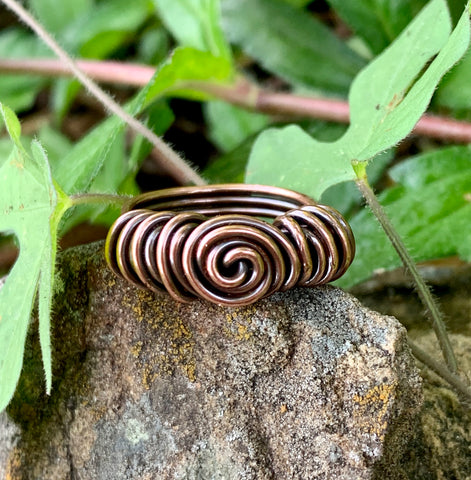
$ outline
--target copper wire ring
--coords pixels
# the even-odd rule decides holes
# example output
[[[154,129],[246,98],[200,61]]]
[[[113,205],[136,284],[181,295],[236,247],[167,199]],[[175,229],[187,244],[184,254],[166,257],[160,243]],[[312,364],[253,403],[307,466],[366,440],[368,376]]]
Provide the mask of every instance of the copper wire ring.
[[[114,272],[138,287],[158,292],[166,291],[178,301],[186,302],[199,298],[218,304],[233,306],[248,305],[277,291],[284,291],[295,286],[310,287],[331,282],[344,274],[354,258],[355,242],[350,226],[334,208],[319,204],[305,195],[281,188],[261,185],[226,184],[200,187],[181,187],[146,193],[131,199],[108,233],[105,251],[107,262]]]

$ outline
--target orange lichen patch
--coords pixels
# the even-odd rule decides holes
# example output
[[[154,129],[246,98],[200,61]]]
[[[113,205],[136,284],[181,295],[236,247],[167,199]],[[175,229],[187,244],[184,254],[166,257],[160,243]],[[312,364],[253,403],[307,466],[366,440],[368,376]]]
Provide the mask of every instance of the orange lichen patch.
[[[388,409],[396,387],[395,383],[392,384],[385,384],[377,385],[372,388],[364,395],[354,395],[353,400],[357,407],[354,411],[355,417],[361,417],[367,420],[363,425],[363,429],[368,433],[377,435],[383,441],[388,426],[387,417]]]
[[[196,365],[194,355],[194,341],[192,332],[181,318],[177,316],[167,316],[163,312],[150,321],[146,319],[147,323],[152,330],[158,330],[158,332],[148,336],[151,340],[153,337],[156,341],[149,340],[149,342],[138,342],[132,347],[131,352],[135,358],[139,358],[139,363],[142,374],[142,384],[147,390],[159,375],[173,375],[176,368],[180,369],[191,382],[196,381]]]
[[[132,346],[131,350],[131,354],[136,358],[138,358],[140,354],[142,349],[143,343],[142,341],[138,341],[137,343]]]
[[[194,344],[193,333],[185,321],[178,315],[179,309],[170,299],[144,290],[138,290],[122,297],[122,304],[131,311],[133,316],[140,326],[135,325],[135,330],[140,339],[131,346],[130,353],[137,361],[137,366],[141,373],[141,381],[145,389],[149,389],[158,376],[173,375],[178,368],[192,382],[196,380],[196,365],[194,357]]]
[[[142,322],[144,318],[143,302],[141,301],[137,301],[139,302],[132,302],[132,309],[137,318],[138,322]],[[140,297],[142,293],[146,294],[148,293],[139,291],[138,296]]]
[[[121,298],[121,302],[124,307],[132,307],[133,303],[131,295],[130,295],[127,293],[125,293]]]
[[[257,310],[251,306],[249,307],[235,308],[232,312],[226,314],[226,321],[228,325],[224,330],[228,336],[233,337],[237,340],[249,340],[253,335],[253,317]]]
[[[148,390],[150,389],[152,384],[156,379],[159,375],[157,373],[153,371],[154,366],[152,365],[145,365],[142,371],[142,384],[145,389]]]
[[[6,469],[6,473],[5,480],[19,480],[23,477],[21,473],[21,450],[15,446],[12,450],[7,461]]]
[[[248,326],[239,324],[237,327],[237,334],[236,339],[241,340],[247,340],[252,336],[252,332],[249,332],[248,330]]]
[[[193,362],[193,364],[188,364],[184,366],[184,370],[186,374],[188,379],[192,382],[195,382],[196,380],[196,366]]]
[[[163,310],[157,308],[156,310],[155,308],[155,312],[152,317],[148,318],[146,318],[146,320],[149,326],[154,329],[158,329],[162,327],[162,323],[165,319],[165,315]]]
[[[149,326],[154,329],[159,329],[166,317],[165,312],[168,307],[168,303],[159,297],[157,297],[150,292],[139,290],[138,295],[139,301],[135,307],[134,310],[137,316],[138,321],[142,321],[144,317]],[[145,312],[152,312],[152,315],[146,315]]]

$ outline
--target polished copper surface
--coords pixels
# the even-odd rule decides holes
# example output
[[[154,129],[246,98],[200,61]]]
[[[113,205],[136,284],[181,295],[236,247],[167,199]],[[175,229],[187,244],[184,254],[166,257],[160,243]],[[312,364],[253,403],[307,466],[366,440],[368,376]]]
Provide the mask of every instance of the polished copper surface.
[[[233,306],[247,305],[277,291],[284,291],[295,286],[310,287],[331,282],[344,274],[354,258],[355,244],[351,229],[340,213],[331,207],[319,204],[305,195],[281,188],[260,185],[227,184],[198,187],[181,187],[151,192],[132,198],[108,233],[105,250],[107,262],[113,271],[138,287],[154,291],[166,291],[178,301],[186,302],[199,298],[219,304]]]

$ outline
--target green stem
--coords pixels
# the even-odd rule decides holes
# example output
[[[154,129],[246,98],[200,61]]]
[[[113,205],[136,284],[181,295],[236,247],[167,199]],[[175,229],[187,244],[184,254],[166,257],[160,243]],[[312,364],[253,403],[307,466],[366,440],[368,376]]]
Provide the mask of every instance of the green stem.
[[[117,195],[113,194],[107,194],[92,193],[88,194],[78,194],[70,196],[72,206],[75,206],[83,204],[97,203],[101,204],[122,206],[129,200],[128,196]]]
[[[447,332],[436,303],[427,285],[419,273],[415,264],[398,233],[394,227],[370,186],[364,169],[357,165],[353,165],[357,175],[357,185],[370,208],[382,227],[406,268],[413,278],[419,296],[429,314],[430,320],[438,340],[448,368],[451,372],[456,373],[457,369],[457,363]]]
[[[416,358],[449,384],[455,388],[455,389],[469,400],[471,400],[471,390],[467,384],[457,375],[449,371],[446,367],[436,360],[430,355],[424,351],[409,339],[409,345],[413,354]]]

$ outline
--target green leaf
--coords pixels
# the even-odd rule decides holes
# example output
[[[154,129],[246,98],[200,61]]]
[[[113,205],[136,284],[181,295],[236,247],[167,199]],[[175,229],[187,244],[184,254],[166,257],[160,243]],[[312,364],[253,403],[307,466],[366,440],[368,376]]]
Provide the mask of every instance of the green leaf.
[[[220,4],[219,0],[152,0],[164,24],[176,39],[181,46],[188,46],[200,50],[209,52],[216,57],[223,57],[227,59],[231,57],[230,49],[221,30],[220,8]]]
[[[53,175],[56,180],[68,194],[84,193],[88,191],[93,181],[97,176],[103,165],[118,134],[124,129],[125,125],[120,118],[113,116],[103,122],[84,137],[77,143],[73,147],[60,163],[57,164],[53,170]],[[128,104],[127,109],[130,114],[134,115],[140,112],[143,107],[145,93],[144,91]]]
[[[69,204],[69,199],[54,187],[46,157],[37,143],[32,144],[33,158],[28,155],[17,138],[11,137],[15,144],[10,156],[0,167],[0,182],[2,186],[0,193],[0,232],[16,234],[21,251],[17,260],[0,292],[0,411],[4,410],[13,395],[21,371],[26,334],[35,295],[39,285],[39,309],[40,337],[46,380],[46,388],[49,393],[51,386],[51,360],[49,340],[49,320],[52,294],[54,261],[56,249],[56,232],[60,217]],[[1,110],[4,121],[8,124],[15,123],[9,114],[3,115],[6,110],[4,106]],[[12,125],[10,130],[15,132],[16,126]]]
[[[205,103],[205,115],[209,128],[209,137],[219,149],[225,152],[231,151],[249,137],[260,131],[268,125],[269,121],[269,117],[265,115],[241,109],[224,102],[215,100]]]
[[[131,39],[137,30],[148,17],[150,13],[149,5],[147,0],[134,0],[130,2],[126,0],[109,0],[99,3],[72,22],[62,34],[62,39],[69,52],[78,53],[83,57],[104,58],[112,52],[127,39]]]
[[[127,107],[128,112],[133,115],[139,114],[144,108],[165,94],[187,96],[191,98],[195,95],[192,90],[183,88],[186,81],[203,80],[223,81],[231,76],[231,66],[229,62],[223,59],[213,57],[210,53],[198,51],[187,47],[177,49],[171,59],[158,70],[147,87],[143,89]],[[124,122],[116,117],[110,117],[79,141],[53,170],[54,177],[67,193],[71,194],[87,192],[109,155],[110,149],[117,136],[125,127]]]
[[[14,112],[7,106],[3,104],[0,104],[0,113],[2,117],[4,123],[9,135],[15,144],[20,145],[21,126],[19,121]]]
[[[174,54],[156,73],[150,82],[127,106],[127,111],[134,116],[141,112],[158,98],[166,94],[178,95],[191,98],[202,96],[190,88],[185,88],[186,82],[191,81],[208,80],[220,82],[230,78],[232,73],[231,65],[226,59],[216,58],[207,52],[203,52],[188,47],[176,49]],[[61,162],[53,165],[53,176],[68,194],[73,194],[89,192],[105,163],[121,162],[122,157],[112,154],[112,147],[125,127],[124,121],[116,117],[111,117],[98,126],[73,146],[69,153],[62,158]],[[132,188],[132,181],[126,176],[118,186],[114,174],[110,182],[102,184],[98,183],[98,188],[106,188],[106,191],[120,189],[125,184]],[[168,109],[160,110],[161,121],[156,124],[157,134],[165,122],[165,130],[174,117],[168,113]],[[63,228],[67,229],[85,215],[83,210],[73,217],[69,219]],[[103,210],[95,207],[96,215]],[[116,172],[124,172],[119,167]]]
[[[5,104],[8,104],[12,110],[17,111],[27,110],[33,103],[39,90],[49,82],[45,79],[28,75],[0,75],[0,101]],[[0,33],[0,57],[7,59],[34,58],[51,56],[49,49],[37,38],[33,35],[22,31],[18,29],[9,29]]]
[[[462,56],[468,47],[470,36],[469,13],[465,12],[450,36],[451,24],[445,0],[434,0],[429,3],[393,44],[363,70],[355,79],[349,97],[350,106],[351,126],[343,140],[357,160],[361,161],[369,159],[377,153],[396,144],[410,132],[427,107],[437,85],[441,78]],[[428,61],[438,53],[436,57],[427,67]]]
[[[30,7],[44,27],[53,34],[59,34],[70,22],[79,17],[85,12],[91,9],[93,2],[92,0],[75,0],[71,1],[55,0],[29,0]]]
[[[151,11],[147,0],[135,0],[131,2],[124,0],[109,0],[101,2],[84,12],[73,21],[69,21],[66,28],[62,31],[60,36],[61,42],[69,52],[84,58],[102,59],[107,57],[121,47],[135,40],[136,32],[149,16]],[[53,100],[57,118],[61,120],[82,87],[76,80],[60,79],[54,83]]]
[[[353,182],[349,181],[333,185],[323,192],[319,202],[333,207],[343,214],[347,216],[353,207],[359,206],[363,200],[361,195],[356,185]],[[386,151],[379,153],[366,167],[367,174],[370,184],[374,185],[381,177],[390,163],[394,156],[394,149],[390,149]]]
[[[244,174],[253,145],[255,141],[255,135],[251,135],[244,140],[241,144],[234,149],[211,162],[203,171],[203,176],[212,183],[243,183],[244,179]],[[325,141],[332,141],[340,137],[346,131],[346,126],[334,123],[330,123],[316,120],[302,122],[301,127],[308,133],[315,136],[320,140]],[[215,124],[218,119],[214,119]]]
[[[169,95],[201,100],[209,97],[188,85],[192,82],[205,81],[211,81],[217,83],[221,83],[231,81],[233,72],[231,62],[221,57],[216,57],[209,52],[205,52],[189,47],[178,47],[174,52],[172,56],[160,66],[150,83],[146,98],[146,104],[165,95]]]
[[[427,0],[357,0],[353,1],[337,0],[328,0],[328,3],[335,9],[338,14],[353,30],[358,35],[363,38],[370,48],[373,53],[377,54],[386,48],[403,30],[425,4]]]
[[[270,185],[281,186],[302,192],[318,200],[322,193],[333,184],[353,179],[353,172],[344,151],[340,149],[339,142],[329,143],[319,142],[311,137],[295,124],[279,129],[267,129],[257,138],[250,155],[245,178],[246,183],[258,183]]]
[[[405,242],[416,261],[422,261],[459,254],[464,260],[471,261],[471,204],[470,200],[471,184],[471,146],[446,148],[411,158],[391,170],[390,175],[399,184],[387,190],[380,196],[380,200],[393,224]],[[387,270],[398,267],[401,263],[386,236],[369,210],[364,209],[349,221],[356,237],[357,249],[355,260],[345,275],[338,283],[344,287],[349,287],[370,277],[376,269]]]
[[[312,0],[283,0],[284,2],[289,4],[297,8],[303,8],[310,3],[311,3]]]
[[[141,165],[152,149],[152,145],[141,136],[137,136],[133,143],[130,155],[125,155],[125,137],[123,132],[118,135],[116,144],[109,154],[103,168],[99,173],[90,188],[89,192],[104,193],[117,193],[123,195],[138,195],[140,191],[135,179]],[[163,135],[173,122],[174,118],[173,112],[165,101],[158,101],[148,109],[148,127],[158,135]],[[120,211],[119,207],[95,205],[83,208],[83,219],[104,225],[109,226],[115,221]],[[116,151],[115,155],[112,150]]]
[[[203,176],[210,181],[210,183],[244,183],[244,174],[249,156],[251,150],[255,139],[254,137],[249,137],[241,144],[233,150],[221,156],[210,163],[203,171]]]
[[[161,26],[159,27],[154,25],[142,34],[139,40],[138,46],[138,58],[143,63],[151,65],[156,65],[164,61],[168,54],[170,45],[170,40],[168,32]]]
[[[455,173],[465,171],[470,167],[471,153],[471,146],[455,146],[444,149],[435,150],[419,156],[415,156],[398,164],[388,172],[391,179],[409,189],[421,188],[425,186]]]
[[[57,123],[60,124],[70,108],[79,92],[81,91],[82,87],[79,81],[75,79],[72,80],[64,78],[55,80],[51,94],[51,101]]]
[[[49,222],[50,244],[45,243],[42,253],[38,296],[39,316],[39,334],[42,357],[45,372],[46,388],[46,392],[50,394],[52,383],[52,359],[50,339],[50,319],[52,307],[52,298],[54,282],[55,263],[57,248],[57,233],[61,219],[66,210],[71,207],[71,202],[69,198],[54,181],[53,183],[56,204],[49,217]],[[47,156],[41,146],[37,141],[33,141],[31,147],[32,154],[35,161],[44,168],[47,168],[50,175]],[[49,180],[52,181],[52,177],[49,175]]]
[[[238,45],[249,55],[258,61],[266,69],[291,83],[345,96],[354,77],[363,66],[365,62],[320,22],[306,12],[295,8],[279,0],[222,0],[223,24],[230,40]]]
[[[434,104],[456,110],[471,110],[471,49],[467,53],[463,58],[443,79],[434,97]]]
[[[125,155],[125,133],[123,129],[118,129],[115,133],[107,151],[104,155],[98,157],[98,161],[101,167],[90,183],[81,193],[129,193],[127,192],[118,192],[119,187],[129,173],[128,167]],[[75,226],[83,222],[105,223],[97,219],[103,216],[107,218],[104,214],[109,208],[115,216],[113,222],[119,214],[119,209],[115,209],[113,206],[89,204],[76,207],[70,211],[61,227],[61,235]]]
[[[71,148],[67,155],[63,155],[60,163],[52,163],[54,177],[64,185],[64,189],[71,193],[116,193],[124,195],[135,195],[140,193],[134,178],[142,162],[151,149],[150,143],[138,136],[135,141],[138,145],[137,149],[133,149],[130,157],[126,154],[124,124],[117,117],[111,117],[99,126]],[[78,206],[68,213],[66,220],[61,227],[62,234],[74,226],[84,221],[109,225],[114,221],[119,213],[119,209],[98,205]],[[173,112],[163,100],[152,105],[148,108],[149,126],[157,135],[163,135],[174,120]],[[142,110],[145,91],[141,91],[136,98],[128,107],[130,112],[137,112]]]
[[[97,127],[79,141],[53,170],[54,177],[68,194],[74,194],[87,191],[101,169],[109,151],[118,134],[124,127],[123,121],[116,117],[111,117]]]
[[[0,167],[3,165],[10,155],[11,151],[11,139],[7,138],[0,138]]]
[[[247,168],[246,179],[247,183],[265,183],[295,189],[317,198],[331,185],[354,178],[354,173],[351,167],[352,162],[366,162],[382,151],[393,146],[409,133],[426,108],[436,86],[443,75],[465,52],[470,39],[470,24],[467,10],[450,36],[450,21],[444,0],[432,0],[397,40],[359,74],[353,83],[350,95],[351,125],[343,137],[333,143],[324,143],[311,139],[297,127],[290,127],[280,130],[270,129],[260,135],[254,145]],[[433,61],[427,64],[435,54]]]
[[[57,130],[53,128],[48,124],[42,126],[37,134],[37,139],[45,151],[46,152],[51,169],[53,172],[55,168],[69,152],[72,147],[72,143],[67,137]]]

